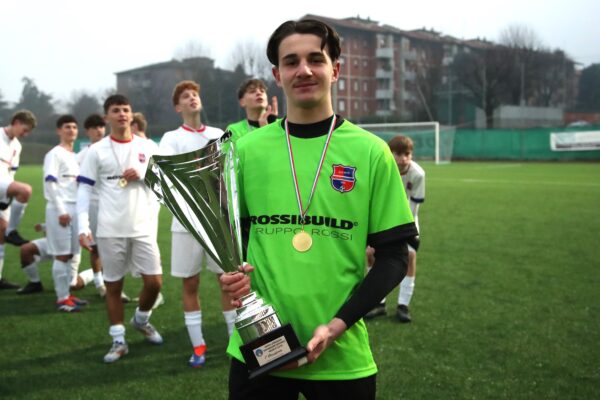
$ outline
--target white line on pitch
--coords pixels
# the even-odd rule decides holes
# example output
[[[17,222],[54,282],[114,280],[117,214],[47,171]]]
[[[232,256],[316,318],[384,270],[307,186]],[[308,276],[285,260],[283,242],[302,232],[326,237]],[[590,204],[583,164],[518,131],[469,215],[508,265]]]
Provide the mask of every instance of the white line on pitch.
[[[473,179],[467,178],[460,179],[438,178],[429,178],[428,176],[427,181],[444,181],[453,182],[478,183],[488,183],[511,184],[541,185],[573,186],[588,187],[600,187],[600,183],[594,183],[586,182],[588,183],[573,182],[551,181],[536,181],[502,180]]]

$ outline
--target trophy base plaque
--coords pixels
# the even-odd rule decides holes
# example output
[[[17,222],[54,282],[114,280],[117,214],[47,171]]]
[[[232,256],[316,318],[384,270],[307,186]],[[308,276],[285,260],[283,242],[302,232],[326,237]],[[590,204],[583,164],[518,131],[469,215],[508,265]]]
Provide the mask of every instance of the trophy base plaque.
[[[241,351],[249,371],[249,379],[253,379],[267,373],[279,368],[293,361],[298,360],[304,357],[308,354],[307,350],[301,345],[291,325],[286,324],[250,342],[239,347]]]

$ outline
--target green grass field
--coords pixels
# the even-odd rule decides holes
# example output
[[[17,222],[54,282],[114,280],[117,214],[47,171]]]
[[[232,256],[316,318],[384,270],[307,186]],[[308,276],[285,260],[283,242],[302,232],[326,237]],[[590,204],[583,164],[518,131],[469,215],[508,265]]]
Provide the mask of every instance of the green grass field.
[[[417,284],[411,308],[414,321],[408,325],[398,325],[392,316],[398,291],[388,297],[388,317],[368,322],[370,336],[378,367],[378,399],[591,399],[600,396],[600,163],[455,163],[441,166],[423,164],[427,172],[427,200],[420,212],[422,244],[419,254]],[[110,345],[105,307],[91,285],[77,295],[92,301],[83,313],[69,315],[56,313],[49,263],[41,266],[45,293],[21,297],[10,291],[0,291],[0,399],[176,399],[181,398],[226,399],[228,360],[224,353],[227,334],[219,307],[217,280],[207,272],[202,274],[203,327],[209,350],[207,365],[203,370],[192,370],[185,365],[190,352],[180,301],[180,281],[169,276],[170,245],[169,216],[163,209],[159,238],[165,270],[164,294],[167,302],[151,318],[166,340],[159,348],[145,343],[139,334],[128,328],[129,355],[112,366],[101,362]],[[16,178],[33,184],[35,192],[20,229],[25,237],[35,238],[32,226],[43,219],[44,211],[40,167],[23,167]],[[7,246],[4,277],[25,284],[15,247]],[[135,296],[141,285],[139,280],[127,278],[126,292]],[[126,319],[132,315],[135,305],[126,305]]]

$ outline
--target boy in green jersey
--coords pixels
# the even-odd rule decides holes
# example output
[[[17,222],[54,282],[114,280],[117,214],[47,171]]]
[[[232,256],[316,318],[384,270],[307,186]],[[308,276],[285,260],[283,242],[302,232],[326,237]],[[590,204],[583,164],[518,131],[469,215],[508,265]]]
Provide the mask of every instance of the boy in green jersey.
[[[227,351],[232,357],[229,384],[230,399],[296,399],[301,392],[306,399],[374,399],[376,367],[370,350],[366,328],[361,318],[398,284],[407,272],[407,240],[417,233],[394,159],[386,143],[334,113],[330,89],[339,77],[340,40],[337,33],[323,21],[307,20],[285,22],[272,34],[267,47],[267,55],[272,64],[274,77],[286,96],[287,116],[257,130],[238,141],[239,168],[238,183],[241,216],[248,229],[247,262],[251,265],[244,268],[248,274],[222,274],[221,288],[233,298],[232,303],[239,306],[239,297],[248,293],[251,287],[268,303],[274,306],[283,324],[290,323],[308,352],[306,365],[300,366],[296,362],[268,375],[250,381],[239,347],[243,343],[236,331],[232,337]],[[364,250],[368,244],[376,249],[378,256],[372,271],[365,277]]]
[[[265,84],[262,80],[255,78],[244,81],[240,86],[237,93],[240,106],[245,110],[246,118],[235,123],[230,124],[225,130],[231,134],[231,139],[234,143],[243,136],[257,128],[261,127],[273,122],[277,119],[278,109],[277,96],[272,96],[272,105],[268,105],[267,88]]]

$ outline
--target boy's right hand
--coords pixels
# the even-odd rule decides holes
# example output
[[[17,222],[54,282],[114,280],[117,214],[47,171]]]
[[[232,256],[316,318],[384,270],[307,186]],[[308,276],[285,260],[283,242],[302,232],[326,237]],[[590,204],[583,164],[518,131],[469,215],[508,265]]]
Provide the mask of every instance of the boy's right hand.
[[[271,105],[267,105],[267,107],[261,114],[258,121],[260,127],[264,126],[268,124],[269,124],[269,118],[272,114],[276,119],[278,115],[278,101],[276,96],[273,96]]]
[[[86,249],[90,252],[94,250],[92,249],[93,243],[93,239],[91,233],[83,233],[79,235],[79,242],[81,247]]]
[[[66,214],[61,215],[58,217],[59,223],[61,226],[66,227],[70,224],[71,220],[71,218],[69,214],[68,213]]]
[[[222,292],[228,295],[231,300],[231,304],[236,307],[240,307],[242,305],[239,299],[244,296],[250,293],[251,287],[250,277],[246,274],[253,271],[254,267],[248,264],[239,267],[239,272],[231,272],[220,275],[219,280]]]

